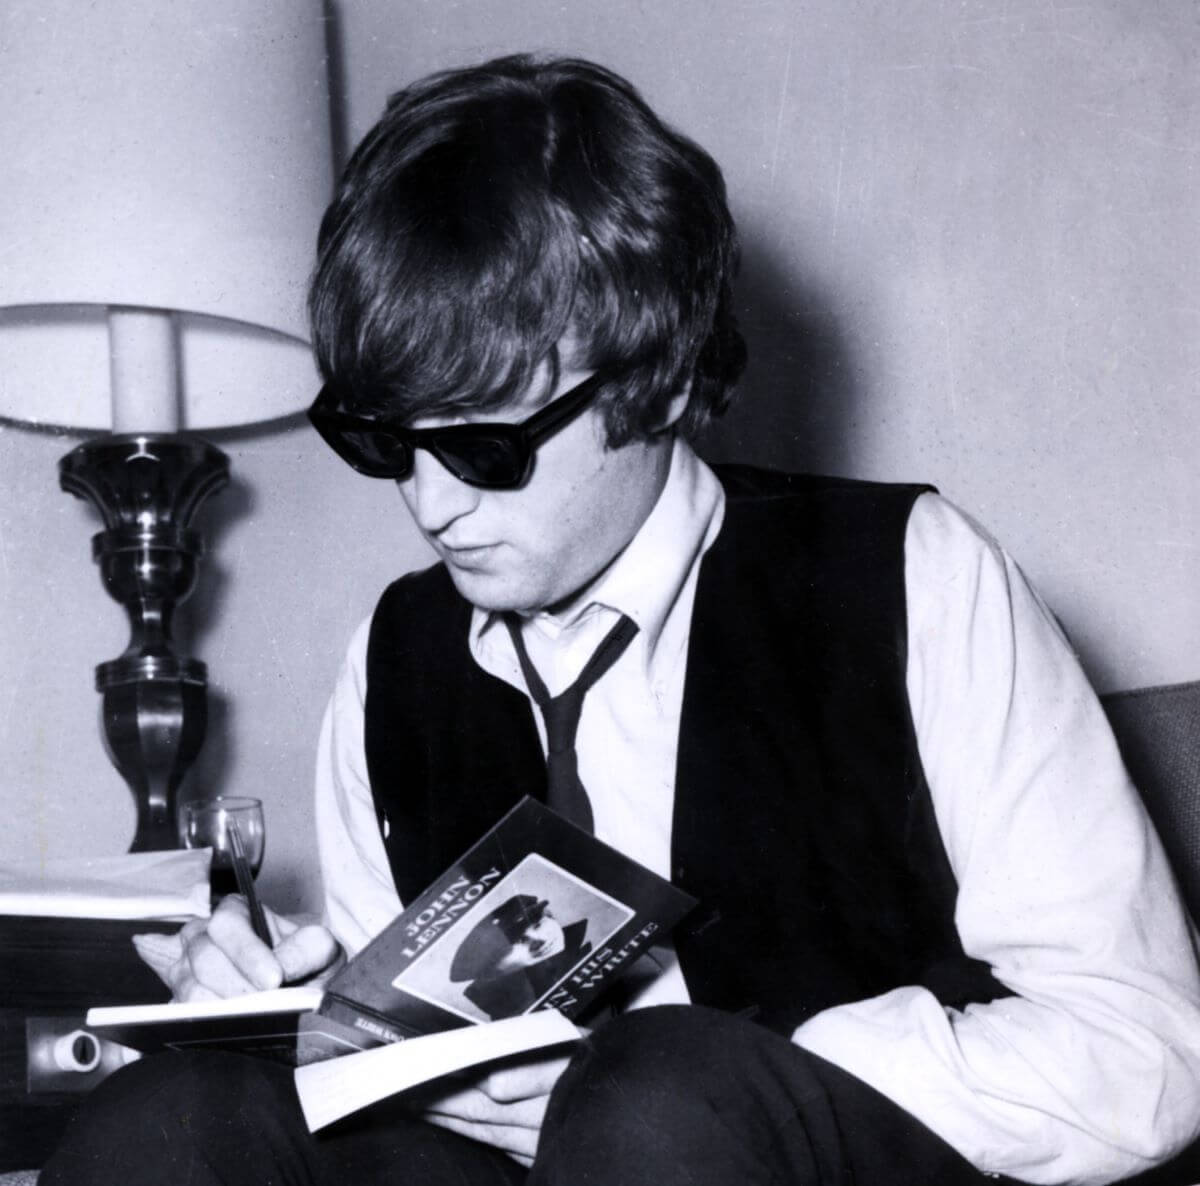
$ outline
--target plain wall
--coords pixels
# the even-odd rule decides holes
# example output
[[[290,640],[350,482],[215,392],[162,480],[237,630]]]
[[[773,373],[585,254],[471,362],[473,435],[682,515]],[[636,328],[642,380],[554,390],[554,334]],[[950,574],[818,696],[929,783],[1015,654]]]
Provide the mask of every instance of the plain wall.
[[[1102,690],[1200,677],[1200,558],[1197,547],[1200,350],[1200,227],[1196,204],[1200,146],[1200,9],[1190,0],[1096,0],[1057,9],[1040,3],[672,0],[564,4],[556,0],[344,0],[333,7],[332,47],[341,139],[353,143],[374,121],[389,91],[428,70],[528,48],[591,56],[627,75],[663,114],[706,146],[723,164],[745,245],[737,302],[753,356],[738,403],[710,446],[713,455],[878,479],[927,480],[982,520],[1020,560],[1066,626]],[[427,558],[390,485],[357,478],[296,422],[214,439],[231,455],[236,481],[201,514],[212,548],[188,614],[193,653],[208,662],[214,697],[210,742],[189,791],[259,794],[267,803],[269,838],[263,883],[275,900],[312,907],[310,779],[320,713],[349,635],[387,579]],[[105,598],[87,551],[96,516],[57,489],[55,461],[76,440],[10,427],[0,433],[0,576],[6,613],[0,632],[0,751],[9,824],[0,838],[0,858],[121,852],[133,831],[131,798],[102,753],[90,669],[125,645],[123,613]]]

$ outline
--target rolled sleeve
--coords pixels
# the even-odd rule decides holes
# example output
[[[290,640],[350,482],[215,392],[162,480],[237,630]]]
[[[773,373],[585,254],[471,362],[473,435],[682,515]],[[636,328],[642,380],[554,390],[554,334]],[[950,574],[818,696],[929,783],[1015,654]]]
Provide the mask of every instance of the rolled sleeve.
[[[981,1169],[1037,1183],[1104,1183],[1143,1170],[1183,1148],[1200,1130],[1200,992],[1195,930],[1183,910],[1163,850],[1123,764],[1101,708],[1059,627],[1012,560],[968,518],[939,496],[923,495],[915,506],[905,543],[909,634],[908,689],[918,743],[944,845],[959,886],[955,922],[966,954],[985,961],[1016,995],[960,1011],[944,1008],[925,989],[909,988],[821,1013],[796,1030],[795,1040],[872,1084],[921,1120]]]

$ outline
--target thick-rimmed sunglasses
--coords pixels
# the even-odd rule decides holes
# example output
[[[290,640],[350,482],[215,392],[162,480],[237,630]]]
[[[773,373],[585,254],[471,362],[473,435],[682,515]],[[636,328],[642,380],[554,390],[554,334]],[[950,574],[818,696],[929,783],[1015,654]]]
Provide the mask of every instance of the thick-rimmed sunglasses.
[[[370,477],[403,480],[412,474],[415,449],[426,449],[454,476],[468,485],[489,489],[511,489],[521,486],[528,476],[536,448],[582,412],[606,381],[598,372],[576,385],[520,423],[470,423],[414,430],[397,421],[359,416],[338,410],[336,390],[326,384],[308,411],[308,418],[328,445],[356,471]]]

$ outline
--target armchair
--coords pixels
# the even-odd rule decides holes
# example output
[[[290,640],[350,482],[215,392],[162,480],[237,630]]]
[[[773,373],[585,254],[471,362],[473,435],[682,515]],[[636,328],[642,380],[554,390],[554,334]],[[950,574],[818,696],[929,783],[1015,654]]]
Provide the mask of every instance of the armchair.
[[[1126,764],[1143,797],[1170,858],[1192,917],[1200,920],[1200,681],[1114,693],[1101,698]]]

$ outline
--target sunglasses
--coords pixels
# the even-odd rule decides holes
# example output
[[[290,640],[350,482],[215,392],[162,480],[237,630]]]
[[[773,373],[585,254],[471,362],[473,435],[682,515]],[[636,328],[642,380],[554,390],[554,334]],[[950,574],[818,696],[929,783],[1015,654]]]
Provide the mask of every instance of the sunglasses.
[[[536,448],[583,411],[606,381],[598,372],[576,385],[520,423],[473,423],[418,429],[385,419],[360,416],[337,410],[338,397],[330,384],[323,387],[307,413],[310,421],[327,444],[356,471],[370,477],[403,480],[412,474],[416,448],[426,449],[457,479],[472,486],[488,489],[513,489],[523,484],[529,473]]]

